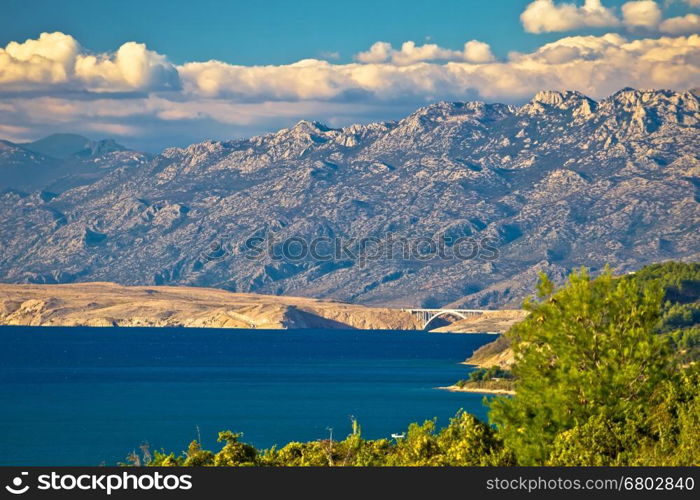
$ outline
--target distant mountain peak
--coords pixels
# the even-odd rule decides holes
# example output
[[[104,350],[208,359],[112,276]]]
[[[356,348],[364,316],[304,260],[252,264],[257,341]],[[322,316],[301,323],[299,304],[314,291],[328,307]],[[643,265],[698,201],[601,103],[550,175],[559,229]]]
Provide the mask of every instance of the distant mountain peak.
[[[57,159],[67,159],[72,157],[83,158],[90,158],[99,156],[116,151],[123,151],[127,149],[112,139],[107,139],[96,141],[91,140],[81,135],[69,133],[56,133],[32,142],[17,144],[27,150]]]
[[[670,101],[677,102],[681,99],[693,95],[688,92],[681,92],[665,89],[637,89],[626,87],[616,92],[612,95],[604,100],[620,103],[627,105],[634,105],[639,104],[644,105],[657,103],[663,101]]]
[[[536,102],[556,107],[560,107],[567,102],[584,100],[589,98],[580,92],[578,91],[570,91],[544,90],[537,93],[530,102]]]
[[[333,129],[322,123],[317,121],[301,120],[288,130],[294,132],[314,134],[321,134],[333,130]]]
[[[574,116],[585,118],[591,116],[597,108],[598,104],[592,99],[578,91],[571,91],[545,90],[539,92],[526,104],[520,108],[520,114],[529,114],[531,115],[544,113],[548,109],[554,109],[573,112]]]

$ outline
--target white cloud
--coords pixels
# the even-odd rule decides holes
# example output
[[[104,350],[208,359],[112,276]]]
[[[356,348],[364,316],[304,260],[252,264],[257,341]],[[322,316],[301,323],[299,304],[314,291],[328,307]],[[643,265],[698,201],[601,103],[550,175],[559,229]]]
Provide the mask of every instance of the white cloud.
[[[395,118],[427,102],[443,99],[457,100],[474,99],[513,102],[527,99],[541,89],[576,89],[594,98],[603,97],[623,87],[688,89],[700,82],[700,35],[634,39],[613,33],[600,36],[567,36],[526,53],[513,52],[504,60],[495,60],[487,43],[471,40],[460,51],[429,44],[404,43],[399,50],[381,41],[356,57],[357,62],[342,64],[312,58],[285,65],[245,66],[216,61],[192,62],[173,67],[165,57],[129,41],[112,54],[90,55],[70,35],[52,34],[21,44],[11,43],[0,51],[0,92],[1,98],[0,131],[11,131],[14,138],[25,131],[89,130],[157,137],[160,142],[199,140],[202,133],[223,138],[235,133],[245,135],[284,126],[299,118],[317,119],[337,125],[360,121]],[[81,90],[79,98],[67,91]],[[667,30],[681,29],[669,24]]]
[[[459,57],[459,52],[442,48],[435,44],[425,44],[421,46],[417,46],[414,41],[405,41],[402,45],[400,50],[392,52],[392,62],[399,65],[406,65],[413,64],[418,62],[436,60],[450,60]]]
[[[653,0],[639,0],[626,2],[622,7],[623,21],[626,26],[633,27],[656,28],[660,23],[662,15],[659,5]]]
[[[489,62],[495,59],[488,44],[477,40],[466,41],[462,51],[447,49],[434,44],[417,45],[414,41],[405,41],[399,50],[394,49],[390,43],[381,41],[373,44],[368,51],[358,53],[355,57],[356,61],[367,64],[391,62],[396,65],[408,65],[430,61],[463,61],[475,63],[482,63]]]
[[[536,0],[527,5],[520,17],[522,23],[526,31],[533,33],[539,33],[561,31],[569,31],[581,28],[592,27],[606,27],[617,26],[620,22],[612,9],[604,7],[600,0],[586,0],[582,6],[570,3],[555,4],[553,0]]]
[[[75,62],[75,71],[76,77],[86,83],[88,88],[97,90],[102,89],[114,90],[121,89],[159,89],[176,88],[178,84],[178,76],[177,71],[167,60],[165,56],[148,50],[145,45],[133,42],[127,42],[120,47],[114,55],[80,55]]]
[[[526,31],[533,33],[539,33],[574,30],[588,28],[611,27],[619,26],[631,30],[642,28],[654,30],[663,25],[661,31],[677,34],[683,34],[697,32],[693,15],[669,19],[662,22],[662,11],[656,0],[634,0],[624,3],[621,7],[622,18],[618,18],[614,10],[604,6],[600,0],[585,0],[583,5],[579,6],[573,3],[556,3],[552,0],[535,0],[527,5],[521,16],[521,21]],[[700,0],[683,0],[691,7],[700,7]]]
[[[178,88],[178,72],[165,56],[147,49],[145,45],[133,42],[124,43],[114,54],[89,55],[72,36],[59,32],[41,34],[38,39],[29,39],[22,43],[10,42],[4,49],[0,48],[0,86],[5,90],[49,87],[60,85],[64,88],[95,91],[103,90],[117,91],[150,90],[172,88]]]
[[[483,42],[476,40],[472,40],[465,43],[463,54],[463,59],[468,62],[479,63],[484,63],[493,61],[495,58],[489,45]]]
[[[605,7],[600,0],[585,0],[583,5],[579,6],[573,3],[556,3],[552,0],[536,0],[528,5],[520,16],[525,31],[532,33],[543,33],[557,31],[570,31],[585,28],[594,28],[606,26],[620,26],[631,31],[641,28],[679,35],[698,33],[700,29],[698,25],[699,18],[695,13],[663,20],[661,8],[655,0],[632,0],[621,5],[622,19],[618,18],[613,9]],[[682,0],[691,7],[700,7],[700,0]]]
[[[659,28],[662,32],[674,34],[688,34],[700,32],[700,16],[690,13],[686,15],[667,19],[660,24]],[[698,5],[700,5],[700,0],[698,0]]]
[[[37,40],[28,40],[24,43],[10,42],[4,49],[0,48],[0,83],[6,86],[15,82],[26,83],[39,83],[58,84],[68,82],[72,76],[75,60],[80,50],[78,42],[71,36],[58,32],[54,33],[42,33]]]
[[[359,62],[366,63],[380,63],[388,61],[391,57],[393,50],[392,46],[389,42],[378,41],[373,44],[368,51],[359,53],[355,57]]]

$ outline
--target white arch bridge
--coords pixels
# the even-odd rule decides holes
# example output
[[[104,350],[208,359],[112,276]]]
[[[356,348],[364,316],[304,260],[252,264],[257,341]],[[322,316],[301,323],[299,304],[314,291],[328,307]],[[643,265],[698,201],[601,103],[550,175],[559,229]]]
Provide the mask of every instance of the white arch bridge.
[[[427,326],[434,320],[439,317],[446,316],[453,316],[464,319],[480,316],[486,312],[486,310],[466,309],[435,309],[419,308],[417,309],[402,309],[403,311],[408,312],[417,317],[421,321],[423,329],[427,329]]]

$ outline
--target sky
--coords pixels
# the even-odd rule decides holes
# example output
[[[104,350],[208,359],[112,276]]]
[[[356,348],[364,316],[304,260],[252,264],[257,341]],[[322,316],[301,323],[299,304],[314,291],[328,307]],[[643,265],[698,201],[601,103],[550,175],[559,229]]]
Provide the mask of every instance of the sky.
[[[4,0],[0,17],[0,137],[21,143],[56,132],[77,132],[96,139],[110,137],[129,147],[153,152],[208,139],[223,140],[254,135],[288,127],[302,119],[319,121],[334,127],[400,118],[422,106],[438,100],[479,100],[514,103],[524,102],[541,89],[578,90],[598,100],[623,87],[687,89],[700,86],[700,0],[540,0],[326,1],[313,0],[252,2],[199,0],[82,1]]]

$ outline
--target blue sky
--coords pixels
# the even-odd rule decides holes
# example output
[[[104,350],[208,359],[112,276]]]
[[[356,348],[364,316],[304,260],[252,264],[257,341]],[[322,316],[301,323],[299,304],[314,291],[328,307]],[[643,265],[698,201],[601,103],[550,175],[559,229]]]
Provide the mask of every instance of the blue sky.
[[[25,40],[45,31],[60,31],[71,34],[92,50],[107,52],[129,39],[144,42],[152,49],[167,54],[174,63],[211,59],[240,64],[281,64],[338,51],[342,61],[349,61],[353,55],[381,39],[398,45],[406,40],[425,41],[426,37],[442,46],[457,48],[470,38],[488,42],[497,56],[506,56],[510,50],[528,51],[562,36],[557,33],[535,35],[523,32],[519,17],[530,0],[449,0],[427,1],[391,0],[313,0],[293,1],[273,0],[261,1],[169,0],[91,0],[4,0],[6,15],[0,17],[0,46],[14,40]],[[676,2],[667,9],[672,15],[687,11],[682,2]],[[625,0],[608,0],[605,6],[620,7]],[[581,29],[579,33],[605,33],[606,29]]]
[[[134,147],[153,150],[172,144],[181,145],[206,138],[222,139],[274,130],[302,118],[323,120],[334,126],[380,119],[395,119],[421,105],[438,99],[522,102],[542,86],[580,90],[598,98],[623,85],[679,88],[697,86],[700,0],[568,0],[534,0],[357,1],[249,2],[200,0],[194,3],[180,0],[158,1],[5,0],[0,18],[0,111],[0,137],[24,141],[61,127],[94,136],[113,136]],[[632,61],[649,60],[648,66],[634,69]],[[634,47],[633,40],[648,40],[649,47]],[[318,61],[301,68],[293,64],[308,59]],[[41,33],[59,33],[69,38],[54,36],[40,39]]]
[[[127,40],[144,41],[152,49],[167,54],[176,63],[208,59],[244,64],[280,64],[320,55],[324,52],[339,52],[345,60],[379,40],[400,43],[406,40],[424,41],[427,36],[440,45],[458,47],[467,39],[475,38],[490,42],[496,51],[504,55],[515,47],[532,48],[540,43],[537,37],[523,34],[518,17],[528,1],[516,0],[452,0],[441,2],[395,0],[373,1],[362,0],[348,1],[309,0],[303,1],[182,1],[92,1],[10,0],[5,9],[12,14],[0,18],[0,44],[33,37],[42,32],[59,30],[71,34],[93,50],[107,52]]]

